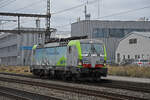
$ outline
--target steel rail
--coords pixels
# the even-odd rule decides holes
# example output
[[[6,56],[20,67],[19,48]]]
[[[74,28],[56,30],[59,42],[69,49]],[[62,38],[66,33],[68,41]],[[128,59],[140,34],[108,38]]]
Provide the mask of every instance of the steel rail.
[[[140,92],[150,93],[150,84],[146,83],[138,83],[132,82],[120,81],[110,80],[112,81],[108,80],[104,80],[102,79],[101,81],[97,83],[92,83],[94,82],[90,83],[92,82],[79,82],[81,83],[77,82],[75,83],[79,84],[83,84],[93,86],[99,86],[111,88],[120,89],[129,90],[133,91]],[[22,77],[32,78],[39,79],[39,77],[32,76],[26,75],[17,74],[5,73],[0,73],[0,74],[7,75],[15,76]]]
[[[6,92],[0,91],[0,96],[4,96],[5,97],[10,98],[13,99],[11,98],[18,100],[31,100],[31,99],[19,96],[12,94]]]
[[[81,83],[77,82],[75,83],[80,84],[81,84],[93,86],[99,86],[111,88],[120,89],[130,90],[132,91],[141,92],[150,93],[150,84],[146,83],[139,83],[131,82],[123,81],[107,80],[102,79],[101,81],[97,83],[92,83],[94,82],[90,83],[92,82],[79,82]],[[32,78],[39,79],[39,77],[37,77],[30,75],[32,76],[19,74],[4,73],[0,73],[0,74],[7,75],[15,76],[22,77]],[[72,82],[70,83],[74,83],[76,82]]]
[[[39,94],[29,92],[22,90],[24,91],[20,90],[11,88],[0,86],[0,96],[7,97],[8,98],[12,98],[16,100],[35,100],[39,99],[46,100],[63,100],[61,99],[50,96],[47,96]]]
[[[119,83],[115,83],[109,84],[111,83],[107,84],[108,83],[104,84],[96,84],[96,86],[99,86],[113,88],[122,89],[129,90],[133,91],[140,92],[150,93],[150,88],[137,86],[135,85],[136,86],[125,84]],[[92,85],[93,85],[93,84],[92,83]]]
[[[67,86],[54,84],[39,82],[31,81],[27,80],[23,80],[8,78],[0,77],[0,81],[4,81],[9,82],[17,83],[29,85],[31,85],[47,88],[54,89],[64,91],[76,93],[90,96],[100,97],[109,99],[120,100],[128,99],[137,100],[149,100],[147,99],[137,97],[124,95],[120,94],[112,93],[104,91],[93,90],[81,88]]]
[[[129,90],[133,91],[138,92],[150,93],[150,84],[146,83],[139,83],[133,82],[123,81],[109,80],[105,80],[103,79],[99,82],[92,83],[90,82],[82,82],[78,84],[83,84],[93,86],[97,86],[111,88],[120,89]]]

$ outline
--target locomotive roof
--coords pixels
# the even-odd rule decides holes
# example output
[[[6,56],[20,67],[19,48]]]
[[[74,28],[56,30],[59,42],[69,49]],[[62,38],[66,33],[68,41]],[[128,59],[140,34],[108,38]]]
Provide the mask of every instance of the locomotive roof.
[[[49,39],[46,43],[45,41],[46,44],[50,43],[61,42],[68,42],[72,40],[74,40],[87,39],[89,37],[87,36],[76,36],[76,37],[62,38],[50,38],[50,41]]]
[[[103,41],[98,39],[83,39],[79,41],[82,43],[103,43]]]
[[[45,47],[49,47],[62,46],[67,46],[68,44],[68,42],[54,42],[56,43],[51,43],[45,44],[44,48]],[[103,43],[103,41],[102,40],[94,39],[80,39],[82,40],[78,40],[82,43]],[[73,40],[71,41],[75,41],[77,40]]]
[[[50,47],[63,46],[67,46],[68,42],[57,42],[53,43],[49,43],[44,46],[45,47]]]

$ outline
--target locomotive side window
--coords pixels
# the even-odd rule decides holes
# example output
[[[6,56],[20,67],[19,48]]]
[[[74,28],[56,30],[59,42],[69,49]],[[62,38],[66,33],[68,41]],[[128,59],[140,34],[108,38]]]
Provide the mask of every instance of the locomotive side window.
[[[72,51],[72,49],[70,45],[69,47],[69,53],[73,52]]]

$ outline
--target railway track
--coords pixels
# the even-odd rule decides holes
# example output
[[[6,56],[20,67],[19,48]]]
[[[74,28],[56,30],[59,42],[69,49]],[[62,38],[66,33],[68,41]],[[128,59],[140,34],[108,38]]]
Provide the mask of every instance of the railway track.
[[[14,83],[18,83],[23,84],[36,86],[41,87],[52,89],[60,90],[63,91],[75,93],[84,95],[97,97],[100,98],[104,98],[116,100],[126,100],[124,99],[131,100],[149,100],[147,99],[136,97],[130,96],[119,94],[107,92],[106,91],[94,90],[82,88],[76,87],[65,86],[63,85],[53,84],[41,82],[37,82],[33,81],[23,80],[8,78],[0,77],[0,81],[2,81]]]
[[[102,84],[101,86],[113,88],[124,89],[134,91],[141,92],[150,93],[150,87],[142,87],[138,85],[139,86],[134,85],[136,86],[132,85],[129,85],[127,82],[126,84],[122,82],[118,83],[116,83],[112,85],[110,83],[108,84]]]
[[[5,75],[16,76],[21,77],[32,78],[36,78],[38,77],[31,75],[33,74],[29,75],[17,74],[13,73],[9,73],[1,72],[0,74],[3,75]]]
[[[91,82],[87,81],[89,82],[83,81],[85,82],[80,81],[82,82],[77,82],[78,84],[82,84],[94,86],[99,86],[112,88],[119,89],[131,90],[132,91],[141,92],[150,93],[150,84],[146,83],[140,83],[130,82],[122,81],[108,80],[102,79],[101,81],[97,83],[98,82],[92,83],[94,82]],[[26,75],[16,74],[4,73],[0,73],[1,74],[5,75],[9,75],[23,77],[31,78],[40,79],[38,77]]]
[[[56,98],[48,96],[46,96],[38,94],[32,93],[25,91],[23,91],[19,90],[6,87],[4,87],[0,86],[0,96],[4,97],[2,98],[8,97],[6,98],[10,98],[10,100],[62,100],[57,98]]]
[[[102,82],[97,83],[84,82],[80,84],[84,84],[94,86],[92,85],[97,86],[106,87],[118,89],[131,90],[132,91],[141,92],[150,93],[150,84],[144,83],[136,83],[132,82],[120,81],[116,81],[112,80],[111,82],[109,79],[109,82],[104,82],[103,84],[103,81],[107,81],[106,80],[102,80]]]
[[[0,92],[0,96],[4,96],[1,98],[6,98],[4,97],[11,98],[12,100],[16,100],[14,99],[19,100],[31,100],[31,99],[19,96],[15,95],[14,94],[1,91]]]

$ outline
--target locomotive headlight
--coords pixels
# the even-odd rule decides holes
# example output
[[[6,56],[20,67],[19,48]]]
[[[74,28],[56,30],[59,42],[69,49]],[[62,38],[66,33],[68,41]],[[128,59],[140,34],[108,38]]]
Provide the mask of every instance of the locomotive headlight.
[[[104,62],[104,66],[106,66],[107,65],[105,59]]]
[[[104,66],[106,66],[106,63],[104,63]]]
[[[80,62],[77,64],[81,66],[82,64],[82,62]]]
[[[80,67],[83,63],[82,62],[82,60],[78,60],[78,64]]]

